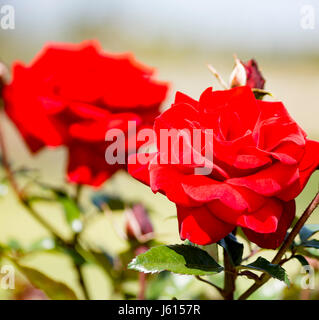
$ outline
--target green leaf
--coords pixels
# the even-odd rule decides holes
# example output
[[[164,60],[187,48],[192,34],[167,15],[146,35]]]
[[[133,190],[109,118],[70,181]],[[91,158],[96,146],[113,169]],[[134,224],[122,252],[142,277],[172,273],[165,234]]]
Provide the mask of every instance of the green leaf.
[[[266,272],[272,277],[285,282],[289,287],[290,283],[290,282],[286,273],[285,269],[283,268],[279,265],[273,264],[264,258],[260,257],[257,257],[259,258],[255,261],[247,265],[243,266],[249,269],[257,270]]]
[[[20,271],[24,274],[33,285],[44,292],[50,299],[55,300],[77,300],[75,293],[65,284],[61,282],[54,280],[50,278],[46,275],[41,272],[29,267],[24,266],[16,262],[14,263]]]
[[[295,258],[300,262],[302,266],[308,266],[309,264],[307,260],[301,255],[295,255],[294,258]]]
[[[97,193],[92,196],[92,202],[100,211],[104,211],[105,207],[109,207],[112,211],[117,210],[124,210],[125,208],[125,204],[123,200],[118,197],[109,195],[104,193]]]
[[[66,219],[70,226],[71,225],[72,227],[72,223],[76,220],[80,220],[81,214],[81,212],[75,201],[66,195],[60,195],[58,198],[58,200],[61,204],[63,207]]]
[[[310,248],[314,248],[319,249],[319,240],[313,239],[308,241],[302,242],[301,246]]]
[[[185,245],[171,245],[167,246],[161,246],[155,247],[140,255],[133,259],[128,268],[147,273],[152,272],[152,273],[159,272],[166,270],[179,274],[196,275],[211,275],[222,271],[223,267],[218,264],[207,252],[196,247]]]
[[[312,236],[319,231],[319,224],[310,224],[302,227],[299,233],[300,238],[302,242],[304,242],[310,238]]]
[[[223,239],[218,242],[226,251],[228,254],[234,266],[236,266],[240,264],[242,260],[243,252],[244,248],[243,244],[238,242],[236,237],[231,233],[228,235]]]
[[[61,204],[64,210],[66,220],[73,230],[75,232],[80,232],[82,228],[81,219],[80,221],[81,215],[81,211],[79,207],[73,198],[69,196],[67,192],[64,189],[52,187],[42,183],[40,183],[40,186],[45,189],[48,190],[53,193],[55,199],[47,198],[46,197],[46,201],[53,201],[55,200]],[[37,199],[33,197],[31,200],[36,201]]]
[[[62,247],[63,246],[59,247],[59,249],[70,257],[73,261],[75,265],[80,266],[86,263],[86,260],[77,250],[70,247]]]
[[[252,90],[254,94],[256,99],[261,100],[262,100],[264,96],[268,95],[270,96],[274,96],[271,93],[265,90],[260,89],[256,88],[253,88]]]

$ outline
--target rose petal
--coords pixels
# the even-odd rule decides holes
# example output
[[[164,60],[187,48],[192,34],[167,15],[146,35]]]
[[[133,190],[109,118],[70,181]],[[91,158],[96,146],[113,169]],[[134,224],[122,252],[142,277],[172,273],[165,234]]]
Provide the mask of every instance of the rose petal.
[[[218,219],[208,210],[206,206],[202,206],[198,208],[188,208],[180,206],[177,206],[177,212],[179,224],[179,228],[180,236],[182,240],[187,239],[193,243],[200,245],[206,245],[217,242],[223,238],[231,232],[235,227],[234,225],[228,224]]]
[[[278,223],[278,227],[276,231],[272,233],[258,233],[253,231],[249,229],[243,228],[243,230],[248,239],[263,248],[272,249],[276,249],[281,245],[285,238],[287,232],[295,216],[295,201],[294,200],[287,202],[283,202],[283,212],[280,218]]]

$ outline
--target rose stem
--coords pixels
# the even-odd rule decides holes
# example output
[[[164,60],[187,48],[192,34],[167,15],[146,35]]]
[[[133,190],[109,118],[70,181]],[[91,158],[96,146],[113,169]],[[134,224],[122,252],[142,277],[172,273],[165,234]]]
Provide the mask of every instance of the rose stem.
[[[74,263],[74,265],[78,275],[78,279],[80,284],[82,288],[83,293],[85,298],[85,300],[90,300],[90,298],[87,286],[86,287],[85,279],[83,271],[83,269],[80,264]],[[83,189],[83,185],[77,183],[76,188],[74,200],[77,206],[79,206],[80,202],[80,198],[82,194]],[[80,234],[81,233],[75,233],[73,241],[73,245],[74,247],[77,245]]]
[[[142,272],[139,272],[139,289],[138,300],[145,300],[146,283],[146,274]]]
[[[2,156],[2,161],[8,180],[11,185],[13,190],[19,201],[27,210],[32,217],[36,220],[45,228],[61,243],[65,246],[70,246],[64,239],[60,237],[58,233],[53,226],[49,225],[41,216],[30,204],[23,194],[19,189],[11,169],[8,159],[4,136],[1,123],[1,118],[0,120],[0,148]],[[80,283],[83,289],[84,296],[88,299],[87,291],[83,281],[82,273],[76,264],[76,269],[80,279]]]
[[[234,300],[235,282],[237,276],[236,271],[234,267],[226,250],[224,248],[223,252],[224,262],[225,273],[224,271],[224,285],[223,296],[225,300]]]
[[[307,220],[319,204],[319,191],[312,201],[308,206],[293,228],[289,235],[284,242],[281,247],[272,261],[273,264],[279,264],[286,251],[288,250],[301,229]],[[239,300],[244,300],[246,299],[264,284],[271,278],[268,274],[264,273],[261,277],[259,282],[254,284],[245,292],[239,297]]]

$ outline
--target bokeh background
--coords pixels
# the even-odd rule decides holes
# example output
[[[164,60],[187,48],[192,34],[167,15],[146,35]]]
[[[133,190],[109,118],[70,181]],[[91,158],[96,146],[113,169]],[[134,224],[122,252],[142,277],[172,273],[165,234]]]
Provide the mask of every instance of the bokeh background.
[[[282,100],[291,114],[313,139],[319,139],[318,119],[319,111],[319,2],[315,0],[271,0],[259,2],[252,0],[110,0],[66,0],[62,1],[52,0],[1,0],[0,5],[11,4],[15,9],[15,30],[0,30],[0,59],[8,65],[17,60],[29,62],[45,43],[52,41],[77,42],[88,39],[98,39],[105,50],[113,52],[133,52],[138,60],[157,68],[159,79],[171,82],[171,89],[163,108],[169,107],[177,89],[197,98],[207,86],[220,87],[206,67],[207,62],[212,64],[227,81],[233,67],[233,53],[245,61],[253,57],[257,60],[266,80],[266,89],[272,92],[276,99]],[[162,195],[153,195],[151,191],[123,173],[118,173],[104,188],[110,192],[124,194],[129,199],[140,200],[155,210],[151,216],[159,240],[168,243],[179,243],[176,220],[169,217],[176,215],[175,207]],[[14,127],[6,120],[5,131],[11,161],[16,166],[27,166],[39,170],[42,180],[58,185],[64,185],[65,150],[61,148],[54,150],[45,150],[35,157],[31,156]],[[15,240],[26,244],[48,235],[17,203],[10,191],[0,187],[2,195],[0,199],[0,243]],[[69,259],[59,255],[40,254],[26,262],[56,279],[67,282],[75,291],[79,290]],[[85,232],[85,237],[112,253],[121,251],[127,244],[115,234],[108,217],[100,217]],[[110,299],[109,282],[98,268],[89,266],[85,270],[92,299]],[[170,293],[180,298],[193,298],[192,293],[203,289],[202,284],[195,284],[187,277],[175,276],[174,281],[182,290]],[[69,232],[59,208],[41,206],[42,214],[64,234]],[[319,174],[315,174],[298,200],[297,209],[299,214],[316,192],[319,183]],[[255,298],[280,298],[282,286],[273,280]],[[311,5],[314,15],[314,28],[302,29],[303,7]],[[293,263],[288,266],[289,272],[300,272]],[[115,219],[119,227],[123,222],[120,213]],[[0,288],[0,298],[6,298],[9,294]],[[319,223],[318,212],[310,221]],[[162,297],[170,297],[169,287]],[[215,293],[212,289],[207,289],[213,298]],[[248,281],[239,285],[248,286]],[[192,290],[184,289],[192,285]],[[88,188],[85,193],[91,193]]]

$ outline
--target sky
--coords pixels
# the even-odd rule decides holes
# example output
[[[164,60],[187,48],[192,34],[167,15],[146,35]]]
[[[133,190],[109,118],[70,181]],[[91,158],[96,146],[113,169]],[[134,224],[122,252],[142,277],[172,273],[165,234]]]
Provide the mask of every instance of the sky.
[[[277,51],[283,50],[300,51],[319,51],[319,0],[269,0],[265,1],[247,0],[139,0],[27,0],[0,0],[0,5],[10,4],[14,6],[16,14],[16,33],[32,32],[33,37],[44,38],[49,34],[62,33],[71,25],[82,24],[88,25],[106,22],[132,36],[147,39],[162,38],[177,44],[192,44],[203,48],[217,46],[230,47],[239,46],[248,50]],[[302,22],[305,17],[305,6],[311,7],[313,19],[311,29],[302,29]]]

